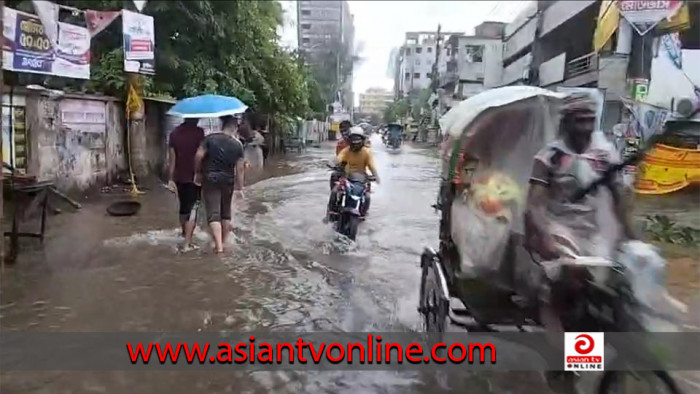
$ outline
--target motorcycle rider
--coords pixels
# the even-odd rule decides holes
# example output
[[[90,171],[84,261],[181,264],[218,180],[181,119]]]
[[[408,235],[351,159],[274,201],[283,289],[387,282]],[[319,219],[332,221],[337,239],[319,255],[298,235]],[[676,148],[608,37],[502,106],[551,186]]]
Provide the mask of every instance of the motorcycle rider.
[[[343,167],[346,175],[356,173],[367,174],[368,169],[375,178],[375,182],[380,183],[379,178],[371,150],[366,144],[367,138],[363,130],[356,126],[351,128],[348,137],[350,145],[342,150],[336,157],[336,163]],[[335,205],[337,198],[337,188],[335,184],[331,192],[328,206],[329,212],[337,212]],[[368,193],[365,197],[365,204],[363,205],[361,215],[366,217],[370,204],[370,197]]]
[[[620,161],[617,153],[608,141],[597,141],[594,137],[596,117],[596,104],[590,97],[584,94],[567,96],[563,104],[559,139],[550,143],[535,156],[531,177],[525,220],[526,245],[546,260],[554,260],[565,255],[568,250],[579,256],[607,257],[609,253],[597,216],[600,205],[599,195],[591,193],[578,202],[571,200],[577,192],[599,177],[610,166]],[[566,300],[569,294],[574,295],[576,289],[550,289],[542,304],[542,322],[548,332],[565,332],[560,317],[568,308]],[[619,174],[615,174],[607,185],[612,199],[614,215],[621,227],[624,236],[628,239],[638,239],[633,229],[630,212],[623,194],[624,184]],[[554,372],[546,375],[549,386],[571,385],[570,374]]]
[[[349,145],[349,141],[348,137],[349,131],[353,124],[350,121],[344,120],[339,125],[341,136],[340,140],[337,142],[335,152],[336,156],[345,148]],[[342,174],[342,173],[336,171],[332,171],[330,179],[330,189],[332,190]]]

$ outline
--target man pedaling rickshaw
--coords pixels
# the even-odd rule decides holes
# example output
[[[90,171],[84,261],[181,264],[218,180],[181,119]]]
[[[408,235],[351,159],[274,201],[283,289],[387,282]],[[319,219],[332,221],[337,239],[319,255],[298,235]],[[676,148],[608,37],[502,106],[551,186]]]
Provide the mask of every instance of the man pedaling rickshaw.
[[[366,144],[366,136],[363,130],[356,126],[351,128],[348,137],[349,145],[339,152],[336,158],[336,164],[344,169],[344,175],[348,176],[355,173],[366,174],[368,169],[374,177],[376,182],[379,183],[379,178],[371,150]],[[335,203],[337,199],[337,188],[334,182],[332,189],[328,206],[329,212],[336,212]],[[370,198],[369,194],[365,196],[365,204],[363,205],[361,215],[366,216],[370,206]],[[343,174],[338,174],[336,181]]]
[[[554,260],[572,252],[576,255],[608,257],[604,241],[601,234],[596,212],[600,207],[596,206],[595,195],[590,195],[580,202],[573,201],[573,196],[582,188],[601,175],[608,168],[619,160],[614,151],[603,143],[594,141],[593,134],[595,128],[596,114],[595,104],[589,97],[573,95],[564,102],[560,138],[550,143],[536,155],[532,170],[526,215],[526,241],[529,248],[546,260]],[[622,230],[623,239],[628,241],[639,239],[635,233],[630,215],[631,211],[625,204],[622,179],[617,174],[607,185],[611,195],[614,215]],[[542,306],[542,322],[548,332],[565,332],[560,318],[568,308],[567,299],[574,289],[557,289]],[[566,387],[567,373],[550,372],[545,374],[551,387]]]

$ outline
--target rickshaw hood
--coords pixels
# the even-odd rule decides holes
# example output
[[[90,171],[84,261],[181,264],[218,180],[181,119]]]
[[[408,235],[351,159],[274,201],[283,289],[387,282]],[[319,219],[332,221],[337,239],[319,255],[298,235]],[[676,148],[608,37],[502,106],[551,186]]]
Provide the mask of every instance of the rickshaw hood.
[[[490,89],[469,98],[461,102],[441,117],[439,121],[441,129],[453,138],[459,138],[468,126],[482,113],[488,109],[502,107],[532,98],[539,97],[549,98],[557,101],[566,97],[566,94],[531,86],[510,86],[500,88]]]

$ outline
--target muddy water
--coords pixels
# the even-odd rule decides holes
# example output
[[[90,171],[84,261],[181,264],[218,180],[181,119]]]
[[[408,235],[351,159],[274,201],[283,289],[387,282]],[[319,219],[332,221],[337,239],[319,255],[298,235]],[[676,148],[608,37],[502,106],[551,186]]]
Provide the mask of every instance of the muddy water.
[[[48,239],[43,248],[22,254],[17,265],[4,273],[0,327],[4,331],[171,331],[186,332],[232,330],[343,331],[395,331],[420,330],[420,321],[416,310],[420,275],[418,256],[424,247],[436,243],[438,216],[432,209],[438,185],[438,162],[433,153],[405,146],[399,154],[387,153],[376,136],[374,149],[382,183],[374,187],[370,217],[361,225],[356,245],[342,241],[322,220],[329,192],[329,172],[322,161],[331,158],[330,147],[310,150],[292,163],[293,174],[264,180],[248,188],[243,199],[235,201],[235,233],[224,256],[212,255],[206,233],[199,229],[196,235],[201,250],[183,254],[177,254],[176,197],[156,187],[140,199],[144,206],[138,216],[117,219],[103,214],[110,198],[90,204],[78,212],[51,217]],[[466,374],[446,380],[428,374],[376,372],[267,372],[245,373],[233,372],[182,373],[92,372],[2,373],[0,387],[4,393],[413,393],[444,392],[501,393],[547,393],[537,374]],[[277,170],[289,174],[288,166]]]

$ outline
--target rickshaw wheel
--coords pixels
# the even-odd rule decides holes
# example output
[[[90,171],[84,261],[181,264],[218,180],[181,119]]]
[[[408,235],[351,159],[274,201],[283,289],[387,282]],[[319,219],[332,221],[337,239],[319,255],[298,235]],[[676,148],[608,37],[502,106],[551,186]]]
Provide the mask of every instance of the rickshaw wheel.
[[[422,314],[423,326],[426,332],[443,333],[446,329],[448,316],[449,300],[445,298],[440,287],[440,281],[436,272],[437,256],[429,256],[426,251],[422,257],[422,268],[419,312]]]

